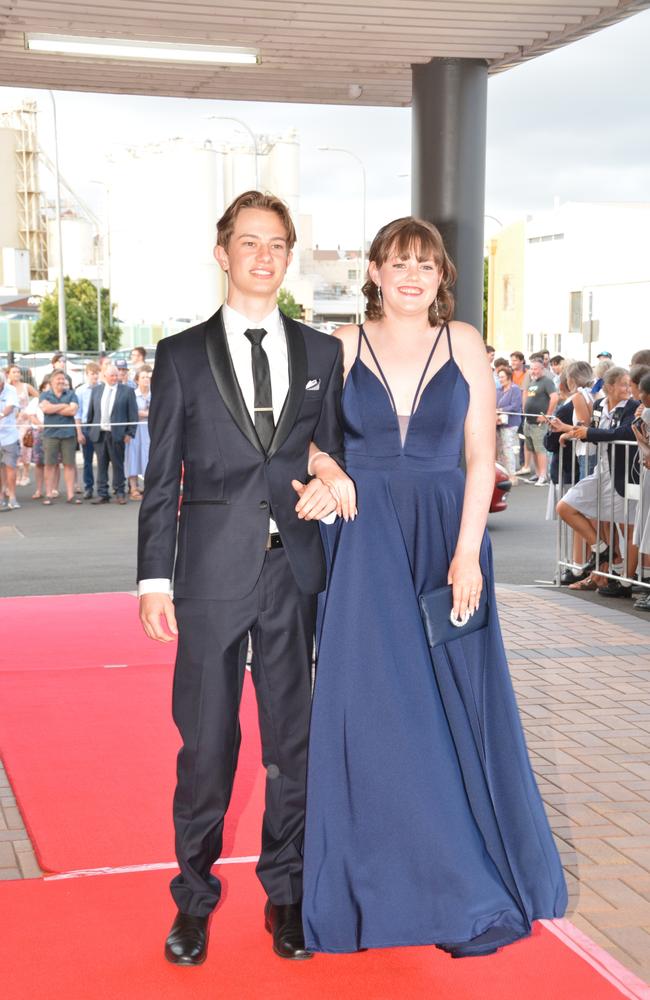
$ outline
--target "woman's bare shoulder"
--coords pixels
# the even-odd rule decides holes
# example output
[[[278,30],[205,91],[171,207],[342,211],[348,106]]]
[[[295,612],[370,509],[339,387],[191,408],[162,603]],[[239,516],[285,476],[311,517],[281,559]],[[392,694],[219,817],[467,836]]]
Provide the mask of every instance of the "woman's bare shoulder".
[[[454,320],[449,323],[449,328],[454,352],[458,351],[459,353],[469,355],[473,354],[480,349],[485,354],[485,344],[482,336],[478,329],[470,324],[460,321]]]
[[[332,333],[333,336],[341,340],[345,347],[353,343],[356,345],[356,342],[359,335],[359,327],[355,324],[346,324],[335,329]]]

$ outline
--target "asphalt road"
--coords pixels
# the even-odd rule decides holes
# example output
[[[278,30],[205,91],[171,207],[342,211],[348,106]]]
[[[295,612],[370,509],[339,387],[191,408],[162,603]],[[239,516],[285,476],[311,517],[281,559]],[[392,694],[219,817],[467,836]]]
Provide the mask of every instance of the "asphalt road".
[[[30,498],[33,487],[18,489],[21,510],[0,513],[0,596],[127,591],[135,590],[137,522],[139,503],[130,501],[125,507],[115,504],[96,506],[86,503],[80,506],[67,505],[60,500],[48,508]],[[556,525],[545,520],[547,490],[522,483],[511,491],[508,510],[489,516],[488,525],[493,545],[496,579],[499,584],[533,585],[554,580]],[[620,610],[630,611],[631,601],[619,599],[606,602]],[[575,595],[577,599],[594,599],[592,595]],[[640,617],[648,618],[647,614],[639,612]]]

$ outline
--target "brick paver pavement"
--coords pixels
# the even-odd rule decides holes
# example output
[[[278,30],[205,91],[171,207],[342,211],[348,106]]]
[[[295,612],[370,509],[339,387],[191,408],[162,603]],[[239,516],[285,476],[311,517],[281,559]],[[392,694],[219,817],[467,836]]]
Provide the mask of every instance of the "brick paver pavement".
[[[582,602],[559,590],[502,586],[498,588],[501,621],[531,757],[563,861],[569,887],[569,919],[641,978],[650,979],[650,624],[618,611]],[[0,767],[0,880],[39,876],[38,866],[4,770]]]

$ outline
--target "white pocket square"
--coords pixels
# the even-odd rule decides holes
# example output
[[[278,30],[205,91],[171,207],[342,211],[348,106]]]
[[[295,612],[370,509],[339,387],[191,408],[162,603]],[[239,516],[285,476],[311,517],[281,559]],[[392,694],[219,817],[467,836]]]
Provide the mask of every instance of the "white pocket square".
[[[305,391],[315,391],[320,389],[321,382],[320,378],[308,379],[305,387]]]

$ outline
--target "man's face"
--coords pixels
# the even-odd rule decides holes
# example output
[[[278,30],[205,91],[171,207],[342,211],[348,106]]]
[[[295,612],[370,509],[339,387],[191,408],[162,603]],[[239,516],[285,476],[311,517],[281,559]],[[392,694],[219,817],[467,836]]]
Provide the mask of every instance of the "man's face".
[[[535,379],[539,378],[543,375],[544,371],[544,366],[542,360],[535,360],[531,362],[530,369],[531,376]]]
[[[551,365],[552,369],[556,375],[560,374],[562,370],[562,362],[556,362]]]
[[[550,355],[548,351],[544,351],[546,352],[543,352],[543,363],[545,367],[548,367],[550,358]]]
[[[229,286],[244,295],[267,298],[275,294],[282,284],[292,255],[288,247],[287,236],[281,219],[275,212],[264,209],[246,208],[238,213],[227,250],[220,246],[216,247],[214,253],[217,260],[229,277]]]
[[[138,366],[144,363],[144,359],[139,351],[135,350],[132,350],[130,356],[132,366]]]
[[[118,371],[116,367],[109,365],[104,368],[104,378],[106,383],[110,386],[115,385],[118,381]]]
[[[98,382],[99,378],[99,371],[90,371],[86,373],[86,378],[87,384],[91,386],[95,386]]]
[[[55,373],[50,379],[50,386],[56,395],[61,395],[66,387],[66,379],[64,374]]]
[[[513,370],[520,370],[523,364],[521,359],[512,355],[511,355],[510,359]]]
[[[490,364],[491,365],[493,364],[495,356],[495,351],[488,351],[487,353],[487,357]]]
[[[128,380],[128,369],[124,368],[120,368],[117,370],[118,374],[118,382],[125,384]]]
[[[65,362],[63,358],[59,358],[53,362],[53,368],[56,370],[64,370]]]

